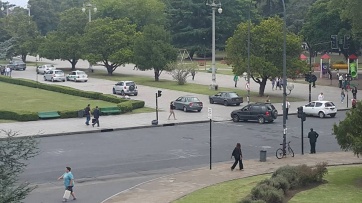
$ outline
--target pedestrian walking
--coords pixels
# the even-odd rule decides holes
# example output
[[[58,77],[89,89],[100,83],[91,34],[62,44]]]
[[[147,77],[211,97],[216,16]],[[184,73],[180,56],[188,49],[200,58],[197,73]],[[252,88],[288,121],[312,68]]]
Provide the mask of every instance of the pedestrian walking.
[[[318,96],[318,101],[323,101],[324,100],[324,96],[322,91]]]
[[[279,76],[276,80],[276,91],[279,87],[280,89],[280,80]]]
[[[356,98],[357,92],[358,91],[356,86],[352,89],[353,99],[358,99]]]
[[[63,179],[64,181],[65,191],[62,202],[67,202],[67,199],[68,201],[70,195],[72,195],[74,201],[75,200],[77,199],[73,190],[74,184],[74,177],[71,171],[71,167],[66,167],[65,173],[57,179],[59,180]]]
[[[194,80],[196,73],[197,72],[193,69],[191,70],[192,80]]]
[[[283,85],[283,81],[284,82],[282,78],[280,78],[279,86],[279,90],[282,90]]]
[[[288,119],[288,117],[289,109],[291,105],[289,101],[288,100],[287,98],[285,104],[286,102],[286,119]],[[283,108],[283,103],[282,106]]]
[[[341,96],[340,94],[341,99],[341,103],[345,102],[344,101],[345,96],[345,92],[343,88],[341,91]]]
[[[317,139],[319,136],[319,134],[317,132],[313,131],[313,128],[311,128],[309,134],[308,132],[308,136],[310,143],[310,154],[315,154],[316,152],[315,148],[316,146]]]
[[[233,80],[234,82],[234,86],[237,87],[237,83],[239,79],[239,76],[237,75],[235,75]]]
[[[233,156],[235,160],[235,161],[231,168],[231,170],[232,172],[238,163],[239,163],[239,169],[242,170],[243,170],[242,155],[241,147],[240,143],[237,143],[236,147],[235,148],[232,153],[231,158],[231,160]]]
[[[267,96],[266,103],[270,103],[270,98],[268,94]]]
[[[343,79],[343,74],[340,74],[338,78],[339,84],[339,88],[342,88],[342,86],[344,78]]]
[[[92,126],[93,128],[96,123],[98,128],[99,126],[100,128],[99,119],[100,115],[100,111],[98,107],[97,105],[93,112],[93,117],[94,117],[92,121]]]
[[[86,115],[86,121],[85,123],[88,127],[90,119],[91,115],[90,113],[91,109],[90,108],[90,104],[88,104],[86,108],[85,106],[84,113],[85,117]]]
[[[174,120],[178,120],[175,118],[175,113],[174,112],[175,106],[173,101],[171,101],[170,106],[170,113],[168,119],[169,121],[172,114],[174,118]]]
[[[5,69],[5,76],[11,76],[11,71],[10,67],[7,66]]]
[[[271,81],[272,85],[272,90],[274,90],[276,82],[274,77]]]

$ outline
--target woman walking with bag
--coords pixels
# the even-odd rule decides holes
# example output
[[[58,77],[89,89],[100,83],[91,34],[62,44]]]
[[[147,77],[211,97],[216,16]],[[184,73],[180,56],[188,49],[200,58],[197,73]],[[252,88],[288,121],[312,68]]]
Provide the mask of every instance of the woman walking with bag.
[[[231,171],[233,171],[239,161],[239,169],[242,170],[243,170],[242,155],[241,147],[240,143],[237,143],[237,144],[234,150],[233,150],[231,158],[234,156],[235,161],[231,168]]]
[[[173,100],[170,104],[170,113],[168,119],[169,121],[172,114],[174,118],[174,120],[178,120],[175,118],[175,113],[174,112],[175,106]]]

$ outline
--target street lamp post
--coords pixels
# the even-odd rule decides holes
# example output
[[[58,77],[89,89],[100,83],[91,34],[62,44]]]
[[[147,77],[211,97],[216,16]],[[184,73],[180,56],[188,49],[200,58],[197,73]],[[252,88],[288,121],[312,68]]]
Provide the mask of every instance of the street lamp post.
[[[284,20],[283,27],[283,33],[284,37],[283,44],[283,155],[285,155],[286,151],[286,135],[287,131],[286,122],[286,95],[287,97],[286,89],[287,85],[286,72],[286,11],[285,2],[286,1],[282,0],[283,8],[283,22]]]
[[[91,22],[92,18],[92,16],[91,18],[92,12],[91,13],[92,7],[94,12],[97,12],[97,9],[94,4],[93,6],[91,3],[88,3],[84,5],[83,3],[83,6],[82,11],[85,12],[87,8],[88,10],[88,22]],[[88,70],[89,72],[93,72],[93,68],[91,63],[89,61],[89,66]]]
[[[247,76],[247,80],[248,78],[247,82],[249,87],[247,90],[247,102],[249,105],[250,101],[250,41],[251,41],[250,37],[251,17],[250,17],[252,0],[251,0],[249,5],[248,18],[248,39],[247,48],[248,46],[247,51],[248,56],[247,65],[247,72],[248,70]]]
[[[217,9],[220,14],[222,13],[221,3],[215,3],[215,0],[212,0],[212,2],[210,5],[207,1],[206,5],[210,6],[212,9],[212,83],[210,86],[211,89],[217,90],[218,88],[218,86],[216,82],[216,77],[215,60],[215,10]]]
[[[31,5],[29,4],[27,4],[28,14],[29,18],[29,22],[28,22],[30,25],[31,12],[30,7],[31,9]]]

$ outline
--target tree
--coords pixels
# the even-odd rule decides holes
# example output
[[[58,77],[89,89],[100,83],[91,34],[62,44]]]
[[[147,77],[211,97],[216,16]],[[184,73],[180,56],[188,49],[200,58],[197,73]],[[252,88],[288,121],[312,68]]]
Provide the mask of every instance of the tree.
[[[99,62],[106,68],[109,75],[110,75],[120,66],[132,62],[134,54],[133,53],[134,38],[137,38],[136,25],[130,24],[128,19],[121,19],[113,20],[109,18],[95,20],[87,24],[82,42],[82,46],[84,47],[84,58],[88,60],[92,64]]]
[[[362,27],[361,23],[362,19],[362,13],[360,12],[362,8],[362,5],[360,1],[356,0],[338,0],[340,1],[333,0],[334,4],[340,6],[340,8],[343,8],[341,15],[342,19],[347,21],[351,23],[352,28],[351,29],[353,36],[353,38],[362,44]]]
[[[362,106],[361,102],[358,102],[356,108],[351,110],[346,113],[347,114],[346,118],[342,121],[339,122],[339,124],[334,124],[333,129],[333,133],[336,137],[337,141],[340,146],[342,150],[349,151],[349,150],[353,151],[355,155],[359,156],[362,152],[362,134],[361,136],[362,128],[361,122],[362,120]]]
[[[144,27],[142,34],[137,37],[135,41],[134,52],[134,62],[140,70],[146,70],[153,69],[154,73],[155,81],[159,81],[159,77],[163,70],[167,69],[167,64],[171,62],[176,60],[177,56],[177,51],[171,44],[171,36],[163,27],[155,25],[148,25]]]
[[[39,151],[37,147],[38,143],[34,137],[18,138],[16,132],[0,130],[0,134],[5,134],[6,138],[0,140],[0,202],[13,203],[17,203],[24,199],[35,187],[29,187],[30,183],[23,183],[19,182],[19,175],[24,172],[27,165],[27,161],[32,158],[38,155]]]
[[[283,35],[283,20],[277,17],[273,17],[263,21],[257,25],[252,24],[250,31],[251,40],[250,55],[250,66],[251,78],[260,85],[259,90],[259,96],[263,96],[267,79],[282,75],[283,63],[283,44],[284,40]],[[232,37],[228,39],[226,49],[228,61],[230,61],[233,67],[233,71],[235,75],[241,75],[245,72],[247,72],[247,60],[248,24],[245,23],[240,24]],[[304,72],[307,64],[299,62],[299,55],[301,52],[301,39],[295,34],[288,32],[286,41],[287,45],[287,70],[288,77],[294,77],[299,72]]]
[[[59,59],[66,60],[70,62],[72,66],[72,70],[75,70],[75,66],[78,61],[82,56],[83,52],[82,43],[81,45],[82,37],[84,33],[84,29],[88,21],[87,17],[84,13],[80,12],[78,8],[74,8],[63,12],[61,15],[60,20],[57,31],[50,32],[44,40],[39,49],[39,56],[54,60]]]
[[[178,85],[182,85],[186,84],[188,78],[192,72],[192,71],[196,71],[197,67],[198,66],[194,63],[186,63],[180,62],[182,63],[177,62],[173,62],[167,65],[170,73],[175,80],[177,81]]]

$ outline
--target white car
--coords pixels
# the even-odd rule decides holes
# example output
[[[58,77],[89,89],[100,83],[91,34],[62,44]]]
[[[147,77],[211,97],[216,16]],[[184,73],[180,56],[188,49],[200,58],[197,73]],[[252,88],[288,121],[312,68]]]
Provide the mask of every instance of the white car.
[[[37,70],[37,74],[44,74],[50,70],[54,70],[56,69],[54,65],[50,64],[45,64],[47,65],[38,66]]]
[[[69,81],[79,82],[77,81],[87,82],[88,80],[88,75],[83,71],[75,70],[77,71],[72,71],[71,73],[66,76],[66,80]]]
[[[306,115],[315,116],[320,116],[318,117],[323,118],[326,116],[335,117],[337,113],[337,109],[333,102],[329,101],[313,101],[303,106],[303,111]]]
[[[44,75],[44,80],[46,81],[48,80],[53,82],[56,81],[60,81],[65,82],[65,75],[63,71],[61,70],[51,70],[47,71]]]
[[[121,81],[114,85],[113,90],[112,89],[113,94],[130,95],[138,96],[138,92],[137,85],[132,81]]]

